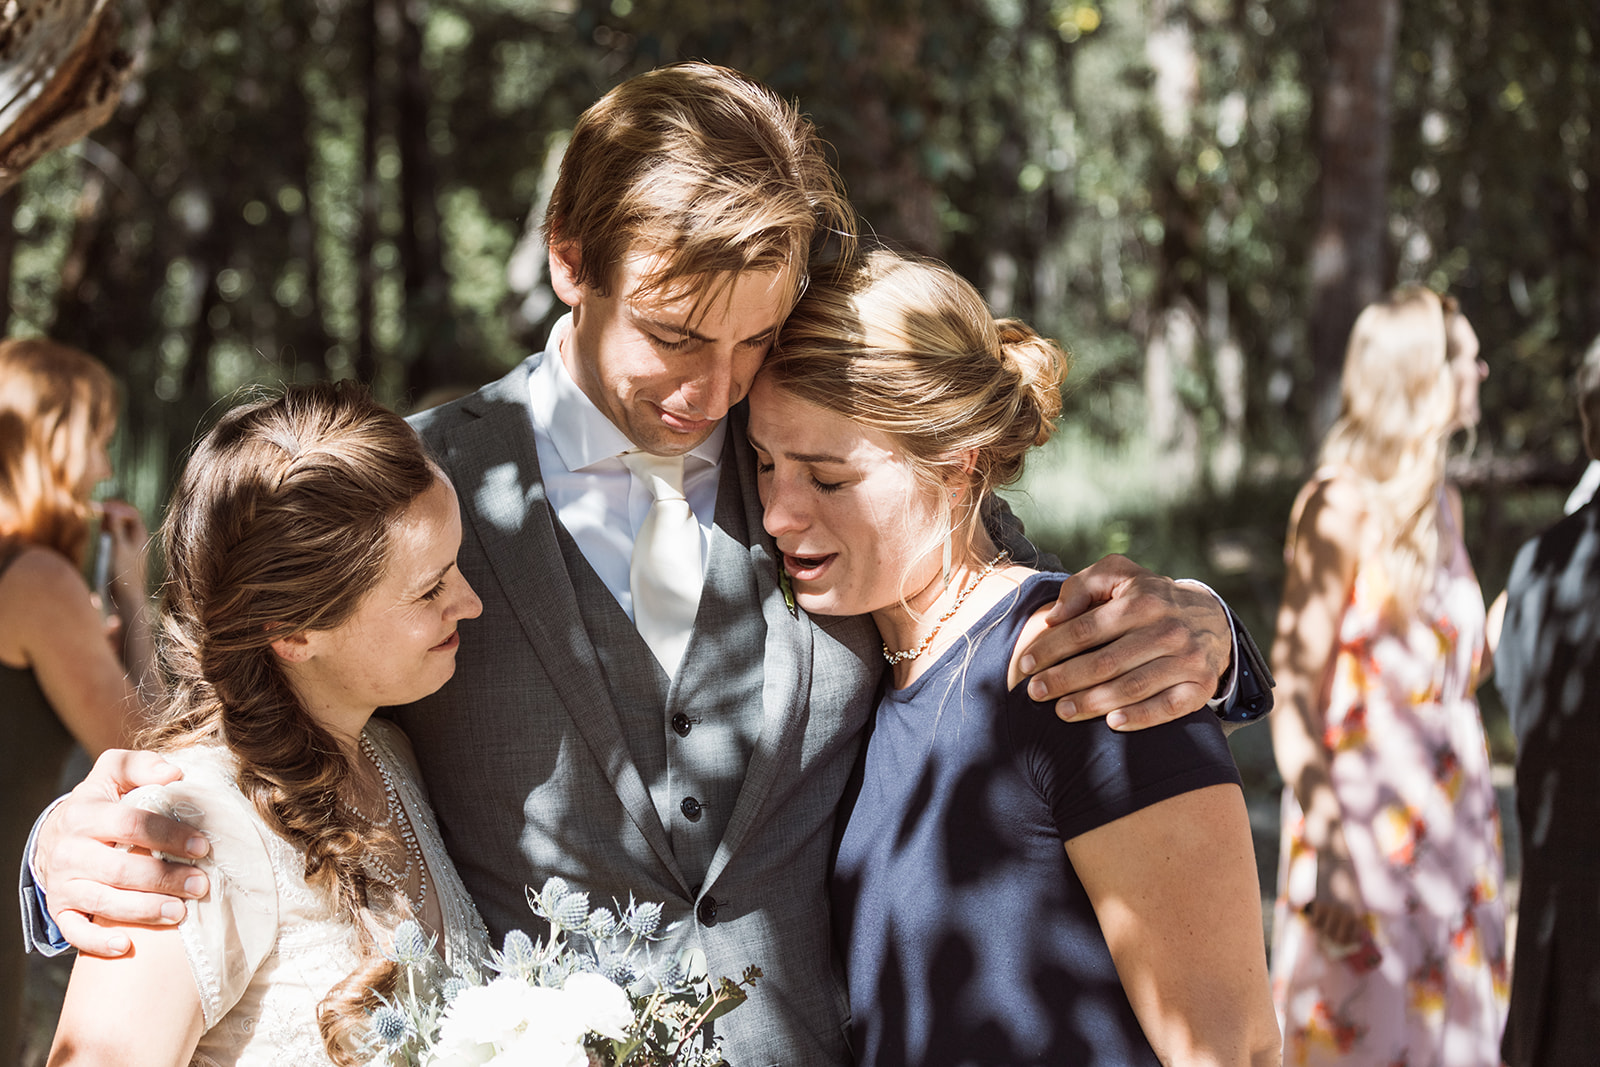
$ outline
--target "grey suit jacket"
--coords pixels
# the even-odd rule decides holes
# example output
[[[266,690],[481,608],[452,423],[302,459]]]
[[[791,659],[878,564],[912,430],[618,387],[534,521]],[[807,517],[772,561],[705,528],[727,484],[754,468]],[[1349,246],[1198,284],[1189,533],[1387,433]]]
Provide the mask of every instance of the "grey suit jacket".
[[[720,840],[703,872],[685,871],[626,740],[626,716],[663,717],[662,707],[616,707],[601,659],[615,659],[584,629],[572,568],[588,566],[572,552],[565,563],[556,519],[545,498],[527,401],[529,372],[544,355],[537,355],[480,392],[412,419],[459,491],[465,528],[459,566],[485,603],[480,618],[462,623],[456,676],[436,696],[394,712],[412,739],[450,852],[497,941],[510,928],[535,926],[524,892],[556,874],[591,893],[595,904],[629,897],[664,902],[666,921],[681,923],[674,935],[703,949],[711,974],[737,975],[752,963],[765,972],[750,1001],[718,1023],[727,1057],[738,1066],[847,1064],[847,1001],[830,946],[827,885],[834,813],[883,673],[874,629],[867,619],[819,619],[789,610],[778,586],[778,563],[764,533],[741,411],[733,414],[717,504],[741,507],[760,618],[703,602],[690,658],[707,626],[762,661],[758,734]]]

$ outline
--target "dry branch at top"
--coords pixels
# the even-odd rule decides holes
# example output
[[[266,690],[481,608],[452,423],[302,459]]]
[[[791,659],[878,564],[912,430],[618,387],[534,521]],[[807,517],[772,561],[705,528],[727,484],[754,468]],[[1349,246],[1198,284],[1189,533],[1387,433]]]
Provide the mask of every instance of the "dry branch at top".
[[[80,139],[109,117],[133,68],[132,57],[118,45],[121,22],[113,0],[0,0],[0,193],[14,185],[28,166],[50,151]]]

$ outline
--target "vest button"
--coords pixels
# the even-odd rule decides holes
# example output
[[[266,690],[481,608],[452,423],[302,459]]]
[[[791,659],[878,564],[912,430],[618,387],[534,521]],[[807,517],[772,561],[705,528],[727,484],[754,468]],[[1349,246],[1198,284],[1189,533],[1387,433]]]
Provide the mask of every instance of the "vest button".
[[[693,796],[682,799],[680,809],[685,818],[691,821],[697,821],[703,810],[702,804]]]
[[[670,721],[671,728],[681,737],[686,737],[691,732],[692,726],[692,722],[686,714],[680,712],[673,715]]]
[[[718,903],[714,897],[706,896],[700,900],[696,910],[697,917],[702,925],[709,927],[717,923]]]

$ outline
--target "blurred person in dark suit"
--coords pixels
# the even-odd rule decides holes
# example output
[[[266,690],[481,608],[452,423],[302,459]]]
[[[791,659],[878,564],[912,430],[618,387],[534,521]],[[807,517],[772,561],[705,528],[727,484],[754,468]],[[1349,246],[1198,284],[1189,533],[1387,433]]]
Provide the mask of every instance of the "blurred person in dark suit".
[[[1506,704],[1517,739],[1516,802],[1521,834],[1522,879],[1509,1014],[1502,1045],[1503,1060],[1511,1067],[1593,1064],[1600,1045],[1600,818],[1600,635],[1600,502],[1592,500],[1520,549],[1508,580],[1506,613],[1496,654],[1496,684]],[[1577,380],[1584,444],[1591,459],[1600,459],[1600,341],[1598,337],[1585,355]]]

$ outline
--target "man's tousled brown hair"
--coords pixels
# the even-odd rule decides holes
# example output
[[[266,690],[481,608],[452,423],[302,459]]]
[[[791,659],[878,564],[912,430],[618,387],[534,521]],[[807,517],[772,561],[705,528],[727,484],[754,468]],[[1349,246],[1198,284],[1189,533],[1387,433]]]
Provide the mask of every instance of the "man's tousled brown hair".
[[[792,269],[797,296],[813,254],[830,243],[844,254],[854,249],[855,221],[840,180],[812,123],[769,89],[736,71],[703,63],[682,63],[657,69],[622,82],[583,113],[566,150],[544,220],[546,241],[574,251],[575,280],[608,295],[624,259],[632,253],[660,254],[662,261],[640,281],[639,291],[681,295],[717,278],[701,295],[701,307],[734,277],[746,271]]]

